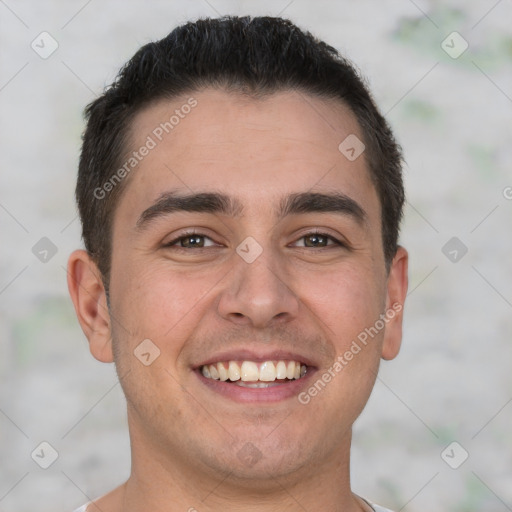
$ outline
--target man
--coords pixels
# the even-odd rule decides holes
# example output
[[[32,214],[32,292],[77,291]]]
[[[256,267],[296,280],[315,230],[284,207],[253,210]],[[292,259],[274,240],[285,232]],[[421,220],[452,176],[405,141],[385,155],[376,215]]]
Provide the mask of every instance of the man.
[[[126,398],[132,451],[132,474],[123,485],[79,510],[111,512],[160,511],[386,511],[351,492],[349,464],[352,425],[366,404],[376,378],[380,360],[395,358],[401,343],[402,310],[407,288],[407,251],[396,244],[404,199],[400,148],[353,67],[332,48],[282,18],[228,17],[191,22],[174,30],[166,38],[140,48],[105,94],[89,105],[76,191],[86,249],[73,252],[69,260],[69,287],[79,321],[97,360],[114,363]]]

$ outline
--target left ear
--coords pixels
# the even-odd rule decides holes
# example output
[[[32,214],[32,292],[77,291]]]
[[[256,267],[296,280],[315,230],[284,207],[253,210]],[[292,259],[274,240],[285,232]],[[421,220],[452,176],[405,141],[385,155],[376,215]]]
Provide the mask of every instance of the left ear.
[[[382,358],[386,360],[390,360],[396,357],[400,349],[402,336],[403,309],[408,287],[408,253],[405,248],[399,246],[391,264],[387,282],[386,313],[387,319],[382,349]]]

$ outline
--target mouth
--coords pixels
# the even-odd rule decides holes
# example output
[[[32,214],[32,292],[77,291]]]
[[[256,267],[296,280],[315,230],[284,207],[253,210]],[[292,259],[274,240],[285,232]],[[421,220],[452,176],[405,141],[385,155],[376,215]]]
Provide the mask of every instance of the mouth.
[[[224,397],[239,403],[270,402],[275,402],[290,398],[295,397],[304,389],[315,372],[316,368],[307,361],[282,357],[274,359],[267,358],[245,359],[223,359],[209,362],[196,367],[195,372],[202,383],[211,391]]]
[[[287,360],[272,360],[259,363],[245,360],[246,361],[226,361],[200,366],[201,373],[205,378],[234,384],[241,387],[261,389],[280,385],[295,380],[303,378],[307,373],[307,366],[299,361]]]

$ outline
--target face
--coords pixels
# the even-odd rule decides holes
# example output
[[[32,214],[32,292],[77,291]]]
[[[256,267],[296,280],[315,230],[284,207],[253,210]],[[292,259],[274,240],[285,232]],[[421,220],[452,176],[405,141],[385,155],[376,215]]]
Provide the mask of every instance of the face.
[[[112,351],[126,397],[134,453],[150,453],[192,474],[216,475],[229,473],[232,479],[257,481],[272,476],[307,475],[313,468],[335,466],[339,452],[349,450],[351,426],[364,407],[373,386],[380,359],[395,357],[401,338],[401,309],[406,287],[406,253],[401,248],[387,274],[382,248],[380,202],[368,173],[364,155],[351,162],[337,147],[350,134],[363,138],[354,116],[337,102],[292,92],[280,93],[258,100],[220,91],[206,90],[192,95],[197,104],[191,109],[181,109],[180,121],[167,133],[157,128],[190,98],[156,103],[140,113],[133,123],[132,148],[141,148],[151,136],[155,144],[130,175],[114,217],[110,288],[111,310],[104,329],[90,335],[91,349],[98,359],[110,361]]]

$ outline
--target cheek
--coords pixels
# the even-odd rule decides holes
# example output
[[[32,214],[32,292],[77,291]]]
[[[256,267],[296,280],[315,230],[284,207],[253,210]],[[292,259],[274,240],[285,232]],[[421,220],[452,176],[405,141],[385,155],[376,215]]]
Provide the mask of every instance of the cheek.
[[[322,320],[320,324],[333,346],[335,355],[330,367],[321,369],[317,374],[301,399],[301,403],[309,403],[311,414],[328,425],[330,421],[336,421],[335,433],[341,436],[350,423],[359,415],[367,401],[373,387],[378,369],[383,335],[383,329],[368,335],[369,330],[378,321],[383,309],[385,295],[382,283],[370,272],[362,272],[347,267],[343,270],[323,277],[319,275],[312,279],[311,292],[304,291],[303,295],[313,299],[308,306],[313,310],[314,316]],[[330,411],[329,415],[324,414],[326,410]]]
[[[149,264],[122,268],[113,279],[112,302],[114,316],[120,320],[125,328],[124,335],[129,332],[133,343],[148,338],[152,340],[162,349],[169,351],[180,350],[181,339],[185,341],[196,324],[195,319],[203,304],[210,299],[208,293],[219,279],[216,272],[213,276],[211,271],[201,276],[189,274],[185,271],[170,271],[168,264],[163,263]],[[172,338],[173,342],[171,347],[167,341]]]
[[[320,272],[310,275],[301,289],[301,296],[315,312],[323,325],[327,326],[326,335],[331,338],[337,352],[341,352],[366,328],[373,325],[381,312],[385,300],[384,289],[378,282],[370,270],[362,272],[360,268],[352,268],[347,266],[334,272]]]

